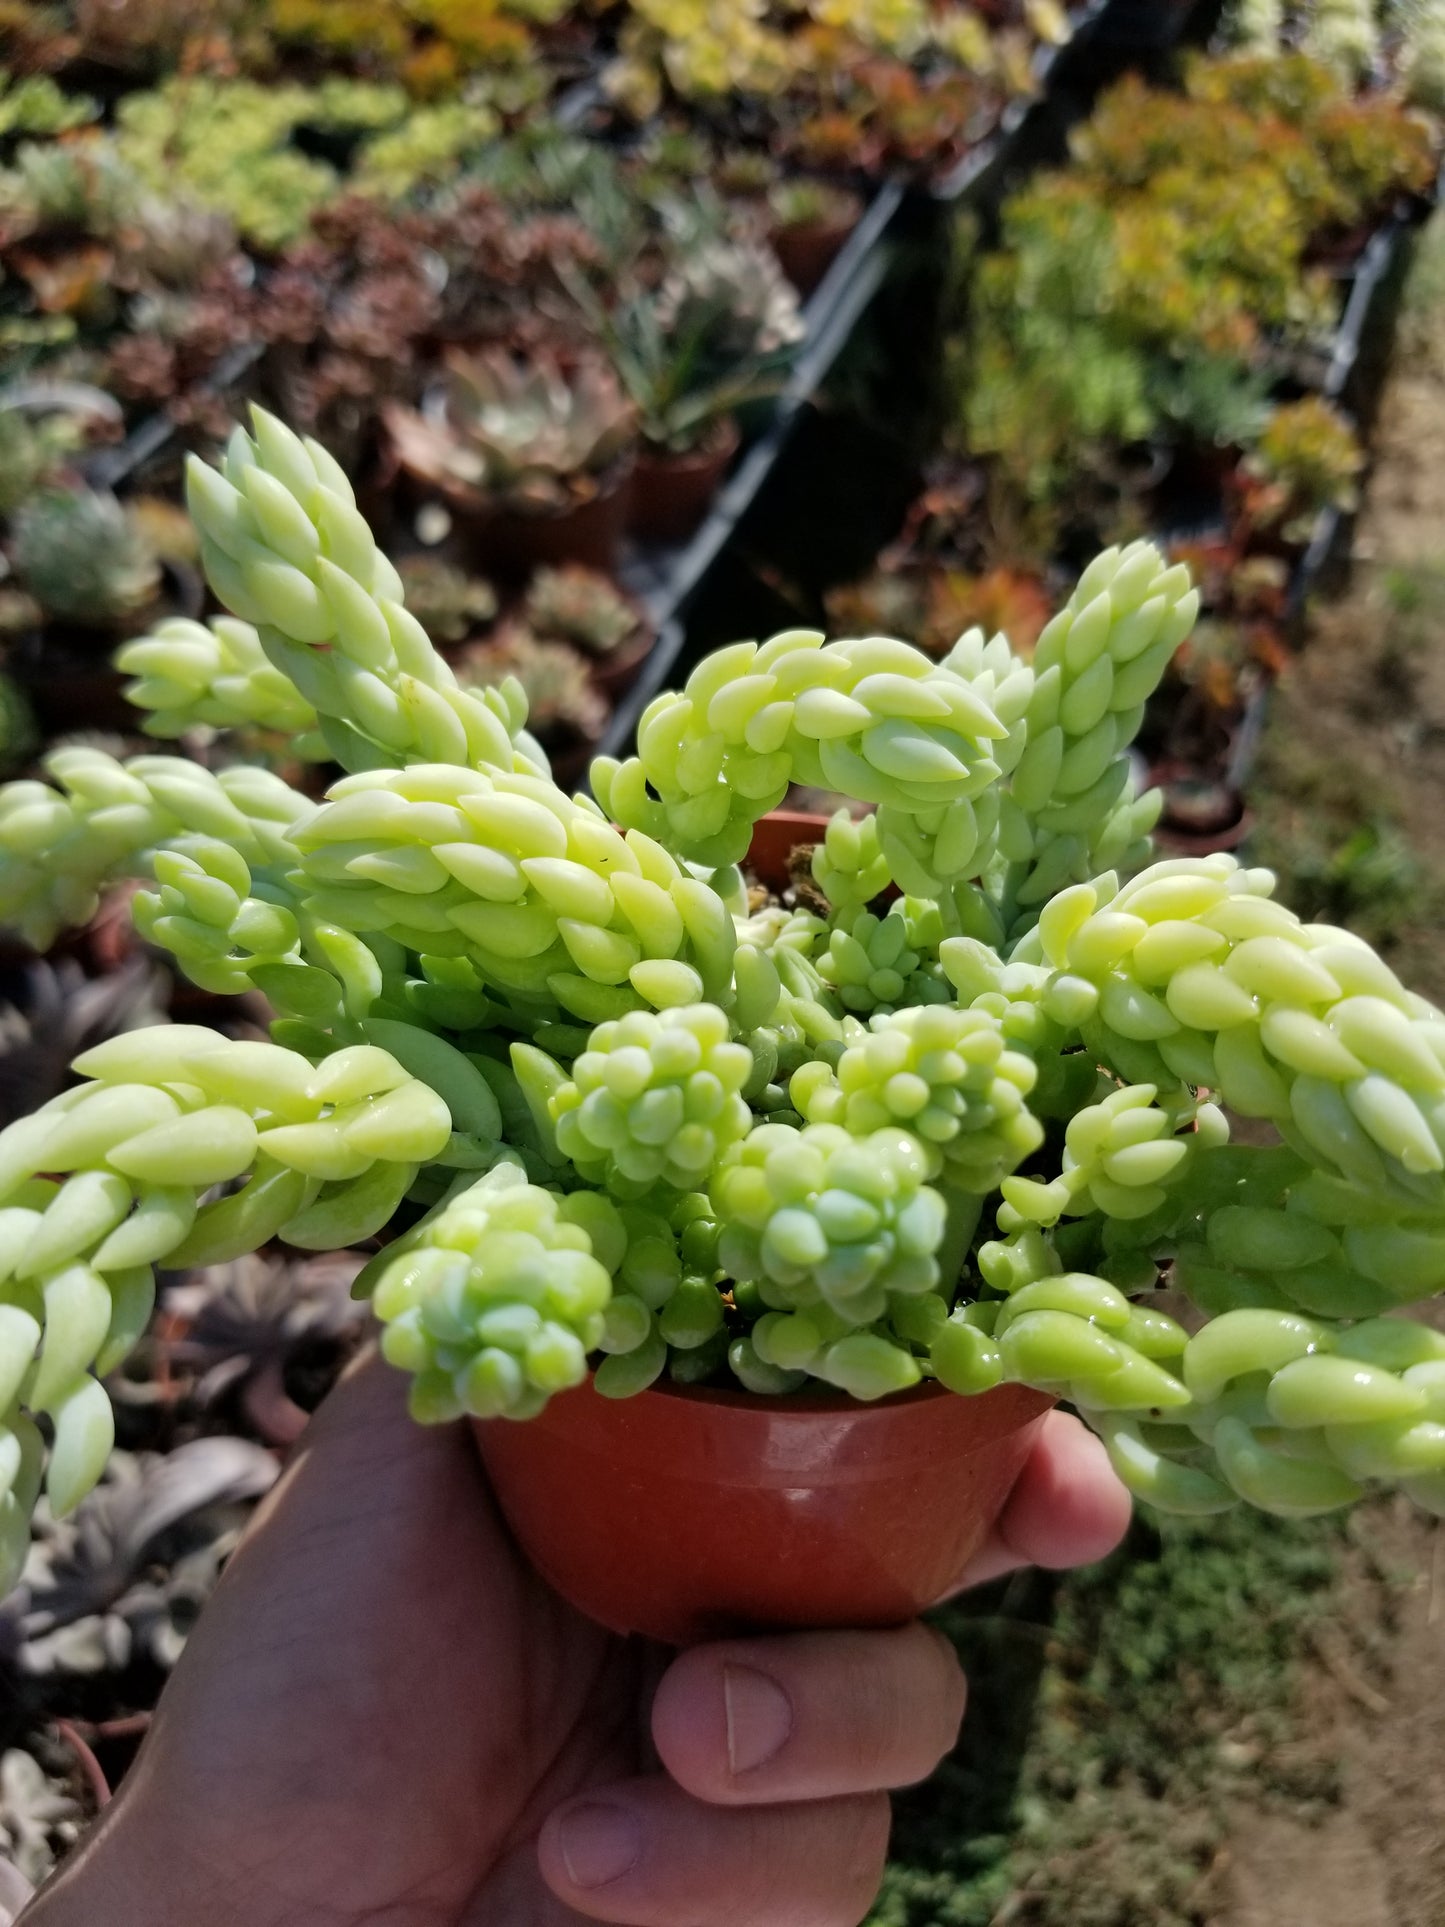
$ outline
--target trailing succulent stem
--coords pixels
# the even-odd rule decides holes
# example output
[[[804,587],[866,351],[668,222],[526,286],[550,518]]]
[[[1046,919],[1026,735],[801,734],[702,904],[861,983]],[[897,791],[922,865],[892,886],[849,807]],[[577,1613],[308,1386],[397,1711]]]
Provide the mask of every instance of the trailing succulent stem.
[[[1158,1505],[1198,1513],[1246,1500],[1288,1514],[1339,1506],[1379,1480],[1445,1511],[1445,1338],[1386,1314],[1445,1283],[1445,1021],[1348,931],[1300,921],[1273,899],[1274,878],[1225,856],[1148,862],[1155,799],[1134,794],[1127,751],[1146,702],[1197,613],[1187,574],[1142,543],[1098,557],[1025,663],[1002,637],[969,632],[940,663],[900,641],[791,632],[718,652],[644,713],[634,758],[593,764],[591,797],[556,787],[516,686],[460,688],[416,620],[330,455],[259,412],[216,470],[193,465],[190,498],[212,587],[231,613],[209,627],[171,624],[126,652],[153,729],[314,726],[347,772],[317,805],[258,770],[60,750],[40,780],[0,789],[0,911],[40,945],[89,914],[107,881],[138,876],[137,923],[203,988],[261,991],[278,1014],[267,1044],[183,1025],[114,1039],[77,1060],[82,1083],[0,1136],[0,1563],[13,1579],[41,1479],[61,1512],[96,1480],[112,1437],[103,1377],[145,1325],[156,1265],[220,1263],[277,1238],[310,1250],[384,1239],[361,1273],[420,1418],[527,1416],[589,1374],[608,1397],[670,1379],[782,1394],[819,1382],[869,1400],[931,1378],[962,1395],[1017,1381],[1069,1399],[1101,1433],[1123,1480]],[[749,902],[742,871],[755,825],[796,781],[840,790],[871,813],[835,816],[813,854],[813,910]],[[1164,1277],[1206,1316],[1192,1337],[1159,1304]],[[1225,1109],[1272,1127],[1273,1145],[1231,1145]]]

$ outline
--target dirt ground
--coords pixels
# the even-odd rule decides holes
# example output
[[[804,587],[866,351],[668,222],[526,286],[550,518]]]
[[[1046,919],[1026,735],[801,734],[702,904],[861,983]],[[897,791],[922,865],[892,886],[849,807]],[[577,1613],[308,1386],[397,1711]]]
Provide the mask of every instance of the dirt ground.
[[[1406,316],[1404,353],[1382,400],[1374,471],[1354,539],[1352,581],[1342,600],[1315,610],[1311,640],[1273,707],[1257,803],[1262,853],[1321,893],[1323,909],[1367,924],[1407,982],[1445,1003],[1445,443],[1445,305],[1434,291],[1433,304]],[[1441,1927],[1445,1922],[1445,1526],[1393,1500],[1364,1510],[1351,1525],[1340,1611],[1316,1629],[1293,1743],[1302,1758],[1334,1763],[1336,1799],[1317,1816],[1298,1816],[1269,1801],[1241,1803],[1233,1811],[1213,1927]]]

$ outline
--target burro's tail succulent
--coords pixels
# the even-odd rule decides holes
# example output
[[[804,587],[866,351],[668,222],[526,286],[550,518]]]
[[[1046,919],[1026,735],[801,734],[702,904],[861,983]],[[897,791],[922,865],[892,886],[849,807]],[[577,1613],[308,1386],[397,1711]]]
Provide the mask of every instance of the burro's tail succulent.
[[[0,911],[39,944],[88,915],[109,880],[138,876],[137,921],[203,987],[261,990],[277,1012],[269,1044],[179,1025],[115,1039],[77,1060],[82,1084],[0,1135],[0,1575],[14,1578],[41,1480],[62,1511],[96,1478],[111,1439],[104,1379],[148,1317],[154,1266],[224,1261],[275,1238],[315,1250],[375,1241],[362,1275],[419,1419],[527,1417],[584,1379],[616,1398],[668,1379],[780,1397],[819,1383],[866,1401],[930,1380],[960,1396],[1023,1382],[1070,1401],[1102,1435],[1123,1481],[1156,1505],[1200,1513],[1245,1500],[1288,1515],[1332,1508],[1383,1482],[1445,1513],[1445,1337],[1388,1314],[1445,1286],[1445,1020],[1347,930],[1302,922],[1274,899],[1274,878],[1225,856],[1150,862],[1155,798],[1134,793],[1128,751],[1144,707],[1198,607],[1186,574],[1145,543],[1098,557],[1025,663],[1002,637],[968,633],[941,663],[898,640],[792,632],[718,652],[645,712],[634,758],[594,764],[591,796],[563,794],[530,736],[519,690],[462,691],[428,643],[329,455],[259,413],[216,470],[193,466],[190,492],[212,586],[230,612],[208,630],[171,628],[131,650],[152,728],[202,717],[223,757],[228,728],[311,715],[347,772],[318,805],[254,768],[63,750],[40,780],[0,789]],[[744,873],[754,826],[799,781],[851,799],[817,839],[807,906],[750,897]],[[1198,1308],[1192,1336],[1167,1310],[1165,1284]],[[1231,1143],[1231,1113],[1272,1142]]]

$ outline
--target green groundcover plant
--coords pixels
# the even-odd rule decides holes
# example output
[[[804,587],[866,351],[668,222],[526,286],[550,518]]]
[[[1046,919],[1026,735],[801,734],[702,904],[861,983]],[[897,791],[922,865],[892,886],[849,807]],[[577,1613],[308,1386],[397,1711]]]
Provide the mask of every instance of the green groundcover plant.
[[[553,784],[514,687],[461,688],[414,619],[333,458],[259,411],[216,469],[192,462],[189,501],[222,617],[217,645],[172,624],[138,661],[137,698],[177,725],[189,703],[211,723],[272,712],[290,683],[289,726],[315,726],[346,773],[318,805],[265,771],[69,746],[48,757],[49,778],[0,790],[0,911],[39,945],[88,916],[108,879],[138,874],[137,925],[209,991],[261,990],[279,1014],[268,1043],[181,1024],[113,1038],[77,1058],[78,1085],[0,1134],[0,1469],[5,1577],[17,1573],[39,1484],[62,1513],[96,1480],[113,1438],[102,1381],[149,1318],[155,1267],[222,1263],[275,1237],[307,1250],[388,1238],[360,1272],[420,1420],[529,1415],[588,1375],[610,1397],[670,1379],[782,1396],[822,1385],[868,1401],[931,1379],[964,1396],[1015,1380],[1069,1399],[1100,1432],[1125,1483],[1158,1505],[1201,1514],[1245,1500],[1287,1515],[1339,1507],[1379,1480],[1445,1511],[1445,1337],[1387,1314],[1445,1280],[1445,1020],[1345,929],[1301,922],[1273,898],[1274,878],[1224,855],[1149,863],[1157,796],[1133,794],[1127,750],[1149,696],[1197,614],[1187,572],[1142,543],[1100,555],[1023,662],[1003,638],[968,632],[942,662],[881,636],[831,642],[804,629],[718,651],[644,713],[635,758],[594,762],[591,798]],[[828,916],[748,898],[743,871],[755,823],[797,782],[839,790],[872,812],[834,817],[812,860]],[[1224,1107],[1269,1128],[1270,1144],[1232,1144]],[[1202,1314],[1191,1334],[1160,1303],[1161,1278]]]

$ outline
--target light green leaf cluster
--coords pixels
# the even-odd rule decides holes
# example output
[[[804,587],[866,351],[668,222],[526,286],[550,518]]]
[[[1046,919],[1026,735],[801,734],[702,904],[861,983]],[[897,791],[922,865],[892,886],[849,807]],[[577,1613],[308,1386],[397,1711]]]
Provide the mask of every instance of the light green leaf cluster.
[[[163,621],[152,633],[127,643],[115,654],[116,667],[134,680],[125,687],[126,699],[148,713],[143,725],[148,735],[174,739],[198,728],[215,731],[246,727],[279,732],[298,739],[293,753],[319,758],[326,754],[324,744],[312,739],[317,727],[317,714],[288,677],[268,662],[254,627],[231,616],[204,624],[180,617]]]
[[[949,1185],[982,1197],[1044,1143],[1044,1129],[1026,1103],[1037,1080],[1037,1067],[1029,1054],[1012,1048],[998,1014],[984,1009],[965,1010],[934,1004],[873,1018],[868,1034],[842,1051],[834,1072],[826,1062],[812,1061],[794,1073],[790,1088],[796,1108],[810,1123],[840,1125],[857,1138],[892,1126],[907,1129],[932,1155],[933,1175],[946,1168]]]
[[[188,836],[216,839],[232,849],[241,863],[261,867],[295,861],[285,831],[314,806],[267,770],[238,767],[215,774],[186,759],[145,755],[122,762],[100,749],[75,745],[50,752],[42,765],[58,787],[31,779],[0,786],[0,921],[17,928],[36,948],[47,948],[62,928],[85,923],[94,914],[102,886],[120,877],[145,873],[151,853]]]
[[[939,1281],[935,1256],[944,1232],[944,1203],[926,1183],[930,1159],[907,1131],[886,1128],[861,1138],[834,1124],[809,1124],[800,1129],[772,1123],[759,1126],[725,1156],[708,1189],[721,1229],[720,1260],[733,1278],[759,1283],[765,1299],[782,1309],[810,1309],[824,1303],[856,1325],[869,1325],[885,1314],[890,1293],[913,1296],[930,1289]]]
[[[503,1161],[429,1217],[421,1234],[403,1241],[381,1271],[373,1302],[385,1326],[381,1349],[389,1361],[412,1374],[411,1405],[415,1416],[430,1423],[461,1416],[527,1418],[539,1411],[551,1395],[583,1381],[589,1353],[598,1347],[625,1236],[615,1215],[593,1209],[588,1194],[579,1194],[583,1207],[573,1212],[571,1200],[527,1182],[520,1167]]]
[[[816,972],[846,1010],[863,1016],[876,1011],[891,1011],[904,1005],[945,1002],[950,994],[937,966],[936,955],[929,955],[924,945],[915,946],[917,934],[903,910],[880,917],[866,909],[831,921],[826,946],[815,958]]]
[[[1330,68],[1351,86],[1366,79],[1379,60],[1381,49],[1379,28],[1375,16],[1375,0],[1313,0],[1300,49],[1321,64]]]
[[[727,1015],[715,1005],[701,1003],[665,1010],[661,1015],[640,1011],[598,1026],[549,1102],[559,1147],[583,1176],[627,1195],[645,1194],[660,1182],[688,1192],[704,1185],[728,1149],[747,1135],[754,1120],[741,1091],[754,1072],[754,1058],[747,1046],[731,1040]]]
[[[845,916],[863,909],[892,882],[892,874],[881,849],[876,812],[856,819],[847,808],[840,809],[830,818],[822,841],[815,847],[811,863],[812,876],[836,916]]]
[[[1020,876],[1009,892],[1013,904],[1030,913],[1068,883],[1121,864],[1135,867],[1147,854],[1147,836],[1158,816],[1159,797],[1131,797],[1127,748],[1137,732],[1146,702],[1197,619],[1199,598],[1183,565],[1168,567],[1154,545],[1143,541],[1102,553],[1085,572],[1069,601],[1040,634],[1033,658],[1034,683],[1027,710],[1027,739],[1000,811],[999,850]]]
[[[688,859],[711,864],[732,864],[745,858],[753,823],[780,802],[792,781],[836,790],[881,808],[878,835],[891,867],[889,825],[921,813],[928,819],[990,791],[1001,773],[991,748],[1011,727],[966,680],[906,644],[882,637],[830,643],[816,630],[783,631],[761,646],[743,642],[709,656],[690,676],[683,692],[654,698],[638,727],[638,755],[624,763],[598,758],[592,773],[597,797],[612,819],[670,843]]]
[[[206,1028],[178,1025],[126,1033],[84,1054],[74,1066],[88,1080],[0,1133],[0,1539],[0,1589],[15,1583],[28,1543],[28,1517],[41,1485],[43,1453],[33,1414],[48,1417],[54,1433],[43,1482],[55,1513],[69,1511],[97,1481],[114,1438],[113,1419],[100,1378],[119,1364],[146,1326],[155,1300],[154,1268],[228,1261],[278,1235],[303,1248],[327,1250],[368,1237],[389,1223],[421,1165],[441,1153],[451,1134],[451,1118],[440,1098],[382,1050],[341,1049],[315,1068],[304,1056],[269,1043],[237,1042]],[[203,1202],[207,1193],[239,1181],[243,1186]]]
[[[590,1025],[643,1008],[728,996],[737,934],[718,892],[683,869],[660,845],[638,831],[619,834],[588,799],[567,797],[538,773],[418,763],[404,770],[369,770],[343,779],[296,837],[313,912],[354,933],[376,932],[420,955],[465,958],[488,984],[532,1006],[538,1019],[562,1010]]]
[[[1436,115],[1445,112],[1445,4],[1440,0],[1420,0],[1410,10],[1407,21],[1407,39],[1403,65],[1409,99]]]
[[[209,583],[232,614],[253,626],[265,656],[318,715],[330,752],[345,768],[361,770],[416,761],[546,770],[545,759],[524,733],[525,703],[516,684],[497,690],[463,689],[404,602],[402,580],[376,543],[342,469],[318,442],[298,437],[265,410],[253,409],[253,435],[237,428],[218,470],[192,457],[187,466],[187,498]]]

